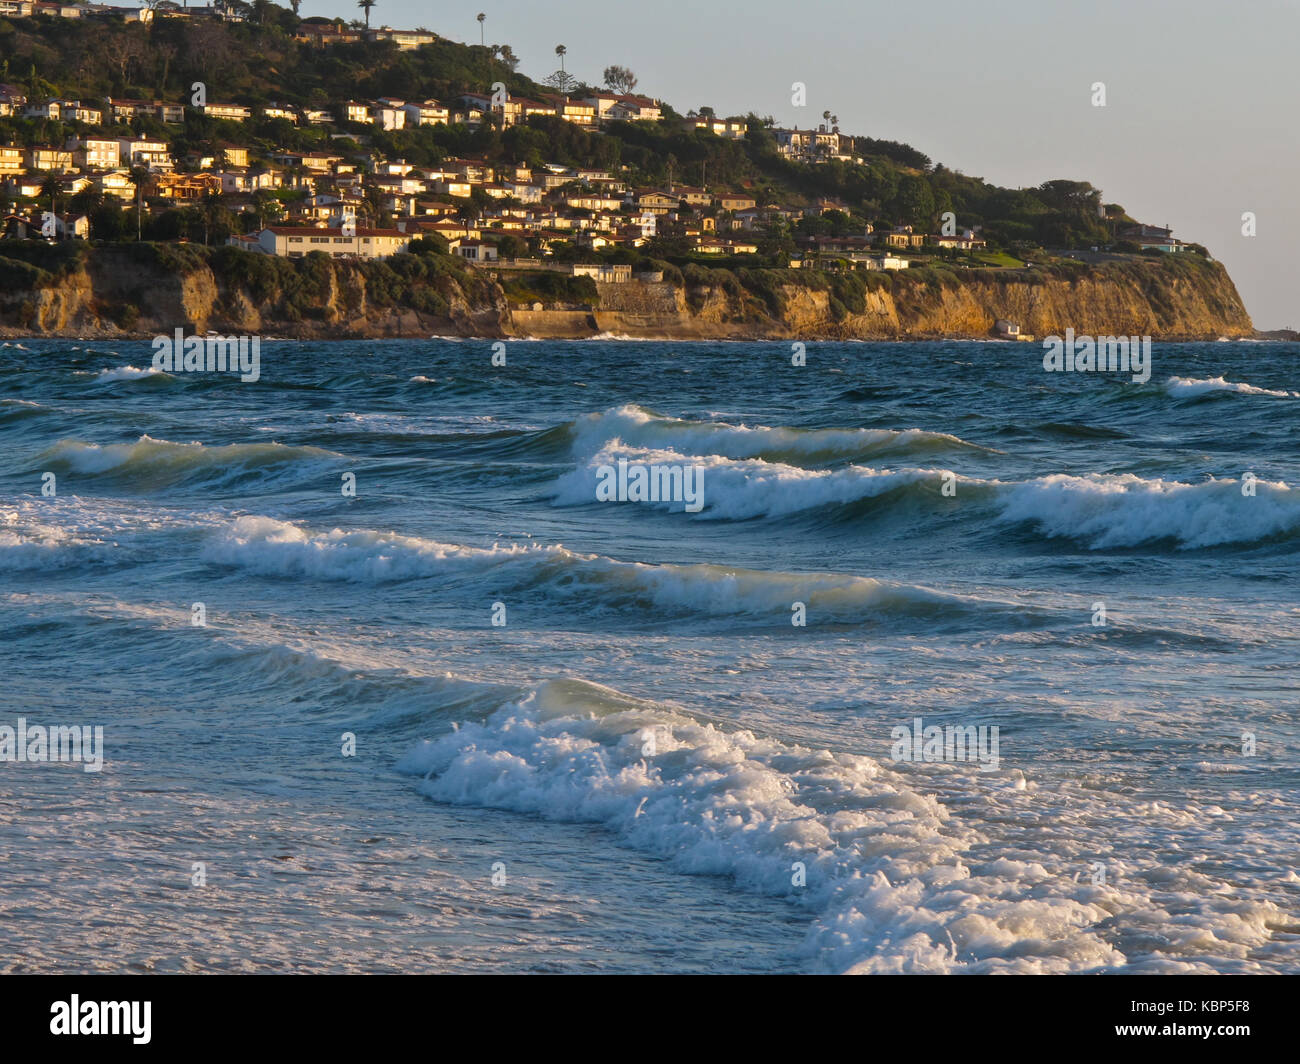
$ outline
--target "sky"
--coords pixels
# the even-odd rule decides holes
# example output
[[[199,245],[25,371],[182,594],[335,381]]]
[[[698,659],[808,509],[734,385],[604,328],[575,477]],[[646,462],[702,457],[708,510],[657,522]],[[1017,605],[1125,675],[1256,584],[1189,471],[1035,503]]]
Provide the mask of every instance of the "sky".
[[[566,44],[568,72],[594,85],[611,63],[630,67],[640,80],[636,91],[664,99],[681,113],[709,104],[720,114],[771,114],[779,125],[815,126],[826,109],[839,116],[842,132],[906,142],[948,167],[1008,187],[1030,187],[1055,178],[1089,181],[1141,222],[1171,226],[1180,239],[1203,244],[1226,265],[1258,329],[1300,327],[1294,264],[1300,252],[1298,105],[1300,101],[1300,0],[894,0],[890,3],[771,0],[656,0],[651,4],[608,0],[475,0],[469,5],[377,0],[370,23],[401,28],[423,27],[451,40],[479,42],[478,12],[486,13],[486,43],[509,44],[521,59],[520,72],[539,80],[559,67],[554,46]],[[304,0],[300,14],[352,19],[363,15],[350,0]],[[807,106],[791,106],[791,84],[807,85]],[[1244,212],[1255,214],[1255,237],[1242,235]],[[1095,82],[1105,84],[1105,107],[1093,106]]]

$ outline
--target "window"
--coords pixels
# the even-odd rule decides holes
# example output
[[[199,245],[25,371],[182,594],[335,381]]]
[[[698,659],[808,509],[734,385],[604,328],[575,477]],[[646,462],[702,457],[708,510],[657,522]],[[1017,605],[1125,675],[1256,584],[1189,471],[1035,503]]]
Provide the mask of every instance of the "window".
[[[290,237],[289,240],[290,243],[302,243],[303,238],[299,237]]]

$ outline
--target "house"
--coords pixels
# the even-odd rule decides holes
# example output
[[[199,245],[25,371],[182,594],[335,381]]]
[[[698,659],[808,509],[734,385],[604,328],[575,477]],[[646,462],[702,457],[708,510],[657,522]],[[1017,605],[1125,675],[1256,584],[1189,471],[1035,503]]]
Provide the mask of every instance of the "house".
[[[473,187],[469,182],[446,177],[439,177],[428,183],[429,190],[437,194],[469,199]]]
[[[420,235],[437,235],[449,242],[467,239],[475,230],[468,226],[445,219],[435,221],[413,218],[407,218],[396,221],[399,231],[409,234]]]
[[[26,96],[16,86],[5,84],[0,84],[0,117],[9,117],[21,112],[22,107],[26,102]]]
[[[235,104],[224,104],[214,103],[201,106],[198,110],[207,117],[215,119],[243,122],[251,118],[251,107]]]
[[[620,99],[619,95],[611,93],[595,92],[583,98],[583,103],[591,105],[594,109],[597,120],[604,121],[609,111]]]
[[[30,175],[7,178],[5,185],[5,195],[12,197],[34,199],[40,196],[45,179],[39,175]]]
[[[55,226],[55,238],[60,239],[88,239],[90,234],[90,225],[89,218],[83,214],[55,214],[54,218]]]
[[[495,94],[468,93],[460,96],[460,102],[468,111],[480,114],[491,114],[497,117],[503,127],[508,127],[516,124],[523,119],[523,108],[520,101],[511,99],[508,94],[499,99]]]
[[[1142,224],[1119,231],[1120,239],[1136,243],[1140,250],[1157,250],[1170,253],[1186,251],[1188,245],[1172,236],[1172,230],[1167,227],[1159,227]]]
[[[571,99],[563,96],[549,94],[543,97],[545,103],[549,105],[552,113],[566,121],[589,127],[595,125],[596,110],[594,106],[583,101]]]
[[[630,281],[632,269],[631,265],[621,264],[580,264],[576,263],[571,266],[572,277],[589,277],[601,283],[622,283]],[[603,239],[597,237],[593,240],[599,241]]]
[[[35,222],[19,214],[11,213],[0,219],[0,238],[11,239],[27,239],[38,235],[41,227],[39,222]]]
[[[882,239],[885,246],[906,249],[923,247],[926,238],[924,234],[915,233],[911,225],[894,227],[890,232],[883,235]]]
[[[728,193],[719,195],[715,199],[716,205],[720,208],[727,211],[741,211],[756,207],[756,202],[753,197],[743,194],[732,194]]]
[[[72,150],[74,164],[83,169],[113,169],[120,165],[120,145],[117,138],[75,137],[69,140],[67,146]]]
[[[553,116],[555,112],[553,106],[541,101],[516,96],[515,101],[519,106],[522,120],[535,116]]]
[[[361,31],[341,26],[322,18],[311,18],[303,21],[294,33],[294,39],[320,47],[332,44],[349,43],[360,43],[363,39]]]
[[[608,117],[617,120],[626,120],[659,121],[663,118],[659,101],[639,96],[624,95],[619,97],[617,101],[608,111]]]
[[[0,17],[9,18],[29,17],[33,15],[34,3],[30,0],[0,0]]]
[[[291,122],[296,125],[299,121],[299,112],[292,108],[273,104],[259,108],[260,116],[271,119],[283,119]]]
[[[581,209],[595,212],[602,211],[615,211],[623,205],[621,198],[611,197],[595,194],[573,194],[565,197],[565,204],[572,209]]]
[[[45,147],[33,147],[26,149],[25,159],[27,170],[54,173],[62,173],[73,169],[73,161],[72,152],[68,151]]]
[[[757,245],[749,242],[732,240],[726,240],[710,237],[699,237],[694,250],[704,254],[734,255],[739,254],[756,254],[758,249]]]
[[[398,230],[373,229],[357,226],[354,233],[345,235],[341,227],[325,228],[282,226],[273,226],[262,229],[258,236],[258,243],[264,253],[296,259],[314,251],[320,251],[333,257],[384,258],[405,250],[411,238]]]
[[[951,235],[929,235],[926,240],[933,246],[964,251],[969,251],[987,247],[987,240],[976,236],[972,229],[964,229],[960,233]]]
[[[342,156],[324,152],[307,152],[277,151],[268,154],[268,158],[273,162],[289,168],[300,168],[310,173],[322,175],[330,173],[343,160]]]
[[[220,148],[225,166],[233,168],[246,168],[249,164],[249,150],[245,147],[229,144],[221,144]]]
[[[481,184],[493,181],[495,177],[495,170],[482,159],[456,158],[447,158],[442,164],[444,175],[452,174],[471,184]]]
[[[370,105],[353,101],[348,101],[341,105],[341,116],[344,121],[361,124],[372,124],[373,120]]]
[[[178,173],[161,172],[152,176],[148,186],[148,194],[165,199],[177,201],[200,201],[211,195],[220,195],[223,190],[223,181],[219,175],[211,173],[182,174]]]
[[[435,43],[438,39],[435,34],[421,30],[396,30],[386,27],[376,29],[366,30],[366,40],[373,42],[390,41],[396,44],[399,50],[414,50],[424,45]]]
[[[42,0],[35,0],[32,6],[34,14],[41,14],[49,16],[73,19],[82,17],[82,10],[78,5],[52,2],[42,2]]]
[[[649,212],[660,215],[665,214],[679,206],[679,199],[675,196],[652,190],[648,190],[635,194],[634,204],[642,213]]]
[[[406,126],[415,126],[442,124],[446,125],[449,121],[449,111],[436,100],[429,99],[419,103],[407,103],[403,105],[403,109],[406,113]]]
[[[12,146],[0,146],[0,176],[8,176],[22,174],[25,168],[23,153],[23,148]]]
[[[404,129],[407,115],[402,101],[390,101],[380,100],[370,107],[370,123],[386,131],[392,131]]]
[[[748,128],[748,122],[744,119],[719,119],[706,116],[700,116],[693,119],[688,119],[688,123],[693,129],[709,131],[720,137],[736,140],[745,138]]]
[[[499,249],[493,244],[472,238],[449,241],[449,250],[454,254],[469,261],[481,263],[499,261]]]
[[[62,112],[60,100],[49,99],[42,101],[34,101],[28,104],[23,108],[21,118],[59,120]]]
[[[118,138],[120,160],[125,165],[138,165],[153,169],[171,169],[174,165],[166,142],[143,136],[135,138]]]
[[[120,168],[96,174],[93,179],[93,186],[105,196],[111,196],[128,202],[136,198],[136,187],[129,172]]]

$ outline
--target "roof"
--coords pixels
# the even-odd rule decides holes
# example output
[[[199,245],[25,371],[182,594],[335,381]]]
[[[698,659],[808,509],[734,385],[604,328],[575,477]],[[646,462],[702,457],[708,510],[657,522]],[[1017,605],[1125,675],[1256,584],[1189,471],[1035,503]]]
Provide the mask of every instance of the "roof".
[[[342,231],[340,227],[305,227],[283,226],[267,226],[264,231],[270,231],[278,235],[287,235],[342,236]],[[357,227],[355,236],[375,236],[401,238],[407,235],[397,230]]]

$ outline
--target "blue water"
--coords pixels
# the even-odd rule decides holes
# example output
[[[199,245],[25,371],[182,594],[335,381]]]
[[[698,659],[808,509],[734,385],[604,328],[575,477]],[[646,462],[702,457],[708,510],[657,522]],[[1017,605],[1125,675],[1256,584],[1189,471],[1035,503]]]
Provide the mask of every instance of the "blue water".
[[[490,341],[262,342],[260,380],[216,373],[151,373],[149,344],[27,340],[0,348],[0,613],[4,634],[0,722],[104,726],[105,766],[0,762],[0,970],[1239,972],[1299,971],[1300,601],[1300,346],[1262,343],[1155,345],[1152,376],[1044,373],[1037,344],[812,344],[801,367],[785,343],[509,342],[499,367]],[[700,469],[703,502],[596,502],[602,468],[620,461]],[[998,728],[996,759],[898,760],[893,730],[922,725]],[[50,933],[49,913],[84,912]]]

